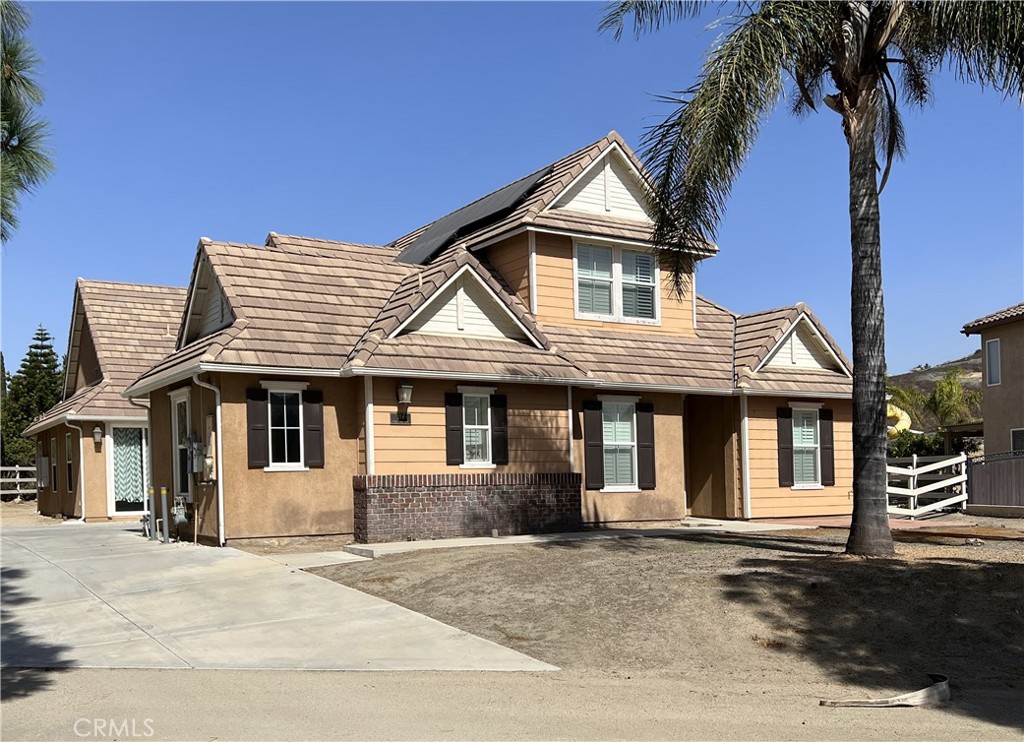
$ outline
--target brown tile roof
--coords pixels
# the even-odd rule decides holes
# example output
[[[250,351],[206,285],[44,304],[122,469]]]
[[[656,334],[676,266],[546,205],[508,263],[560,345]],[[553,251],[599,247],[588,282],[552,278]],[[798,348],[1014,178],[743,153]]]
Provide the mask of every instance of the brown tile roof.
[[[990,327],[1024,319],[1024,303],[1020,303],[1006,308],[974,320],[964,325],[961,331],[964,335],[978,334],[984,329]]]
[[[524,200],[507,215],[460,239],[469,248],[527,225],[569,231],[583,231],[589,234],[647,242],[651,240],[651,225],[644,222],[591,214],[580,214],[564,210],[546,211],[577,177],[615,144],[640,174],[644,172],[642,164],[617,132],[613,131],[604,137],[560,159],[550,166],[550,171]],[[430,226],[432,222],[395,240],[390,246],[400,249],[407,247]],[[702,252],[707,255],[714,254],[719,248],[708,243]]]
[[[579,366],[589,371],[593,380],[605,383],[632,386],[650,386],[721,390],[732,390],[732,347],[733,315],[720,307],[701,298],[698,307],[698,337],[675,337],[662,334],[562,327],[545,325],[544,329],[555,348],[564,353]]]
[[[68,371],[65,382],[65,399],[38,418],[26,429],[26,434],[31,435],[63,420],[65,415],[88,416],[101,419],[109,417],[146,417],[146,410],[124,399],[121,394],[137,376],[165,357],[174,348],[175,334],[183,309],[186,289],[177,287],[89,280],[79,278],[76,283],[71,335],[68,352]],[[87,332],[91,336],[102,378],[94,384],[75,391],[78,357],[82,334]]]

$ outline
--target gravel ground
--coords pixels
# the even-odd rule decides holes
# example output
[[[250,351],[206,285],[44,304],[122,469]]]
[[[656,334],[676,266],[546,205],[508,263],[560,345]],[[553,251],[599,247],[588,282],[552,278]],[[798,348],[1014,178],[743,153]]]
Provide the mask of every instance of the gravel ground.
[[[869,560],[842,555],[847,532],[841,528],[733,536],[715,534],[428,551],[389,556],[370,562],[315,569],[316,574],[379,596],[575,672],[624,677],[700,678],[722,693],[770,693],[781,684],[821,698],[840,691],[874,698],[916,689],[928,683],[925,672],[949,674],[957,703],[992,722],[1024,725],[1024,533],[1014,528],[955,526],[955,531],[898,532],[897,559]],[[989,695],[1015,698],[976,711]],[[984,539],[982,546],[966,546],[970,533]]]

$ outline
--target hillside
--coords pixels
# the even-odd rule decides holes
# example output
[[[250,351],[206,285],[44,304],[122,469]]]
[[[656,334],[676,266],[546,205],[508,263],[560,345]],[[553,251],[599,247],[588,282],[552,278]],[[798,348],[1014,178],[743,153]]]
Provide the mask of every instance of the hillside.
[[[914,388],[924,392],[930,394],[938,380],[952,369],[959,368],[964,372],[961,380],[965,389],[970,391],[982,389],[982,359],[981,350],[959,359],[948,361],[934,366],[924,365],[916,367],[905,373],[891,376],[888,381],[891,385]]]

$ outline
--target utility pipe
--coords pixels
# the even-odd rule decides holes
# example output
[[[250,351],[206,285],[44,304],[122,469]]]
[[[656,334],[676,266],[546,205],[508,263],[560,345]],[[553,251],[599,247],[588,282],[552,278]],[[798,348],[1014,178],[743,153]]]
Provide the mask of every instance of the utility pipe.
[[[84,465],[84,454],[83,429],[79,426],[66,421],[67,427],[72,428],[78,431],[79,455],[78,475],[81,504],[81,518],[83,523],[86,522],[86,509],[85,488]]]
[[[215,396],[215,424],[216,446],[216,484],[217,492],[216,496],[217,510],[218,546],[224,546],[226,542],[224,519],[224,504],[223,473],[224,469],[221,403],[221,394],[219,388],[209,383],[201,381],[197,372],[192,377],[193,382],[198,386],[211,390]]]
[[[748,520],[751,516],[750,466],[749,446],[748,399],[746,393],[740,393],[740,408],[741,420],[740,435],[741,457],[742,499],[742,517]]]

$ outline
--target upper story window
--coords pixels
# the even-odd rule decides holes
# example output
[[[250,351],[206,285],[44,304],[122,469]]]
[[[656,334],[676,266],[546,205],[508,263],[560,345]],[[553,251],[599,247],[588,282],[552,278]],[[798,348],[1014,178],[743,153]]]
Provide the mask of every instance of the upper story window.
[[[996,386],[1001,384],[1001,352],[999,339],[992,339],[985,342],[986,354],[985,362],[986,376],[986,382],[987,386]]]
[[[575,300],[576,314],[579,318],[647,324],[658,324],[660,319],[658,284],[658,270],[655,256],[650,253],[615,247],[578,243],[575,247]]]

